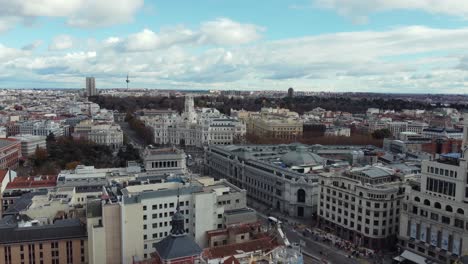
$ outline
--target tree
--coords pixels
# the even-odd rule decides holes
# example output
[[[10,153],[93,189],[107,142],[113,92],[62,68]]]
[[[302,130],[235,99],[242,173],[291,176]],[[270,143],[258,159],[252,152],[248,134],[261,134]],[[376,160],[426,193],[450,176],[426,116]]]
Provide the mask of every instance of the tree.
[[[372,134],[372,137],[376,139],[381,139],[388,138],[392,136],[392,134],[390,130],[386,128],[382,129],[375,130]]]
[[[71,161],[73,162],[69,162],[65,165],[65,169],[68,170],[74,170],[79,164],[80,166],[80,162],[78,161]]]
[[[50,132],[46,138],[46,142],[55,142],[56,140],[54,133]]]

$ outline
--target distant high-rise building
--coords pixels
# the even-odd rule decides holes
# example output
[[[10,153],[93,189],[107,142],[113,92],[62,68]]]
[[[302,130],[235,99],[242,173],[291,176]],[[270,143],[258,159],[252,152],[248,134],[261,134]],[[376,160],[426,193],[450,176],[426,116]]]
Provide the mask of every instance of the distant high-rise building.
[[[291,98],[294,96],[294,90],[292,87],[288,89],[288,97]]]
[[[93,77],[86,77],[86,96],[93,96],[97,95],[97,91],[95,85],[95,78]]]

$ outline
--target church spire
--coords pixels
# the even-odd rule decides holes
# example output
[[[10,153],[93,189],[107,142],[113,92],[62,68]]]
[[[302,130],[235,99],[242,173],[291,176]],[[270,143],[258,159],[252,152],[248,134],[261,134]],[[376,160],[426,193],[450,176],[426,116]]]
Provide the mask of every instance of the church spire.
[[[180,191],[179,187],[178,186],[177,202],[176,211],[174,214],[172,218],[172,222],[171,223],[172,227],[170,232],[171,236],[184,236],[185,234],[184,221],[185,221],[184,217],[180,211],[179,193]]]

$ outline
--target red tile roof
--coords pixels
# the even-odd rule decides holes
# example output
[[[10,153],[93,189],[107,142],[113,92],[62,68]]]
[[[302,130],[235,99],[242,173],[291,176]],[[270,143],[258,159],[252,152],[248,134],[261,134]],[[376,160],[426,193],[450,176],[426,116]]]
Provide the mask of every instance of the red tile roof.
[[[20,177],[16,177],[12,182],[8,183],[6,189],[27,189],[42,188],[55,187],[57,183],[56,184],[57,179],[57,175],[44,175],[42,176]],[[40,177],[39,180],[35,178]]]
[[[276,239],[268,236],[262,238],[253,240],[246,242],[234,244],[219,246],[210,248],[206,248],[202,253],[205,258],[211,259],[222,258],[228,256],[232,256],[240,253],[237,251],[250,252],[261,250],[264,251],[270,251],[278,246]]]
[[[8,170],[0,170],[0,182],[2,182],[4,178],[7,174]]]
[[[228,258],[222,263],[225,264],[240,264],[239,260],[238,260],[233,256],[232,256]]]

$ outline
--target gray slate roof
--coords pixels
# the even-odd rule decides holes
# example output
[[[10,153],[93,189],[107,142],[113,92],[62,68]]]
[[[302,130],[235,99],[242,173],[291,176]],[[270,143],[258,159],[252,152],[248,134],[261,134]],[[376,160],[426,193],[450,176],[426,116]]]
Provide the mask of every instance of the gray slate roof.
[[[49,225],[26,227],[17,227],[16,225],[8,224],[0,226],[0,244],[23,243],[34,241],[45,241],[76,238],[86,238],[86,227],[80,223],[78,219],[57,220],[54,225]]]
[[[172,236],[170,235],[159,242],[154,246],[161,259],[166,260],[174,259],[183,257],[199,255],[201,254],[202,250],[193,240],[193,239],[185,235],[183,236]]]
[[[302,166],[306,165],[311,166],[319,165],[323,163],[323,158],[316,154],[311,152],[309,152],[307,148],[302,146],[298,146],[295,151],[291,151],[282,156],[281,161],[282,159],[282,162],[289,166]]]

